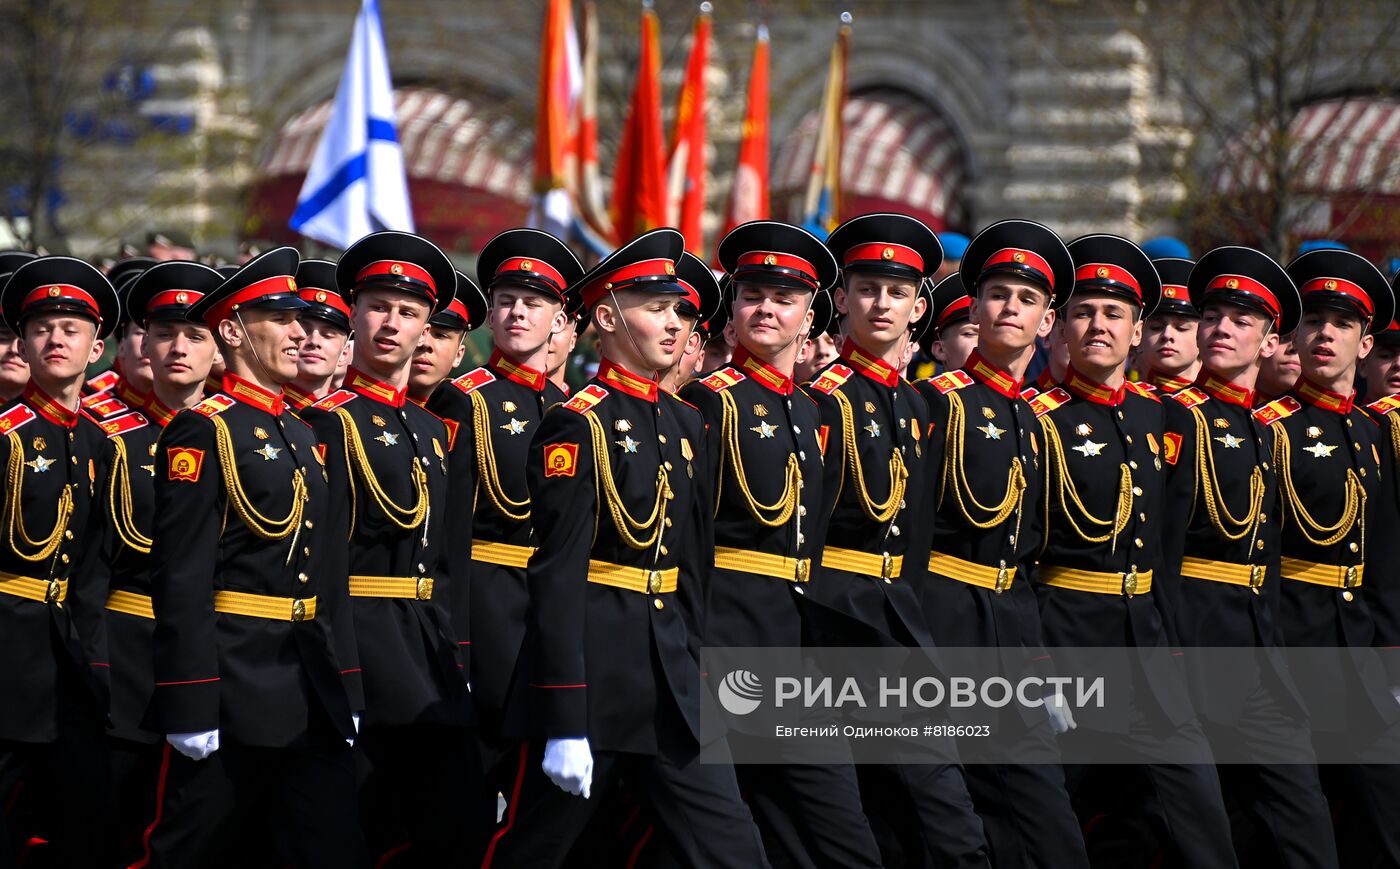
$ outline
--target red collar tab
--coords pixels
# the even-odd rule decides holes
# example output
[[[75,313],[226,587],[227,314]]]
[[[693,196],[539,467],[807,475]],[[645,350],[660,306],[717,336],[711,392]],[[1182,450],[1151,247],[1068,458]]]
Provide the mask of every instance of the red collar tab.
[[[115,391],[118,398],[132,408],[137,408],[143,406],[147,401],[150,395],[140,393],[130,386],[129,381],[123,379],[118,385]]]
[[[935,325],[936,329],[941,330],[956,321],[970,318],[971,296],[963,296],[950,303],[940,312]]]
[[[285,406],[283,394],[270,392],[245,379],[230,373],[225,373],[222,383],[222,391],[232,398],[273,415],[280,415]]]
[[[291,383],[283,385],[283,394],[286,402],[291,406],[293,410],[300,410],[314,403],[317,399],[315,396],[300,389]]]
[[[79,413],[64,406],[43,391],[34,381],[30,380],[25,386],[22,392],[23,400],[40,415],[55,425],[70,429],[75,427],[79,418]]]
[[[1189,302],[1189,291],[1185,286],[1170,284],[1162,284],[1161,298],[1172,300]]]
[[[420,282],[426,285],[435,298],[437,290],[436,284],[430,272],[413,263],[400,260],[380,260],[368,264],[355,275],[355,283],[357,284],[369,278],[383,275],[406,278]]]
[[[546,373],[513,361],[498,349],[494,349],[487,364],[508,379],[536,391],[542,391],[547,381]]]
[[[1224,402],[1237,405],[1249,410],[1253,408],[1255,396],[1255,391],[1244,389],[1217,377],[1203,369],[1194,384],[1213,398]]]
[[[623,289],[635,284],[656,281],[675,281],[675,265],[671,259],[659,258],[626,264],[613,271],[595,278],[583,289],[584,305],[590,308],[607,293],[615,289]]]
[[[89,315],[96,319],[100,330],[101,322],[100,309],[94,297],[79,287],[67,284],[46,284],[31,291],[21,302],[20,311],[23,312],[36,303],[63,304],[77,305],[85,309]]]
[[[1344,415],[1352,410],[1355,392],[1344,396],[1323,388],[1300,376],[1293,389],[1294,393],[1305,403],[1325,410]]]
[[[793,389],[793,379],[754,356],[741,345],[735,349],[731,363],[763,386],[781,395],[790,395]]]
[[[303,301],[327,306],[343,314],[348,318],[351,316],[351,309],[339,292],[325,289],[301,287],[299,291],[299,296]]]
[[[1115,289],[1127,289],[1141,304],[1142,294],[1140,283],[1131,272],[1119,266],[1108,263],[1090,263],[1081,266],[1076,269],[1074,278],[1076,285],[1083,283],[1088,288],[1104,286]]]
[[[1040,391],[1046,391],[1057,385],[1049,366],[1048,365],[1041,370],[1034,383],[1035,387]]]
[[[205,323],[212,329],[222,320],[227,319],[243,305],[252,303],[268,297],[298,292],[295,277],[290,275],[271,277],[255,282],[213,305],[205,314]]]
[[[809,260],[791,254],[769,251],[751,251],[743,254],[738,258],[735,269],[736,276],[741,271],[755,271],[761,274],[763,270],[769,270],[798,279],[816,289],[818,285],[817,269]]]
[[[921,274],[924,270],[924,260],[918,252],[906,246],[892,243],[865,243],[855,245],[847,249],[843,257],[843,267],[849,267],[856,264],[866,262],[894,263],[908,267]]]
[[[603,357],[597,375],[599,379],[629,395],[654,403],[658,397],[658,385],[656,381],[636,375]]]
[[[847,337],[840,356],[856,371],[876,382],[888,387],[897,386],[899,379],[898,372],[882,360],[859,347],[852,339]]]
[[[1345,296],[1358,307],[1367,319],[1374,316],[1374,305],[1368,293],[1359,285],[1353,282],[1342,278],[1328,277],[1317,277],[1306,282],[1299,288],[1300,296],[1306,299],[1309,293],[1321,292],[1339,294]]]
[[[1279,317],[1281,306],[1276,296],[1261,282],[1243,275],[1223,274],[1215,277],[1208,282],[1203,294],[1209,294],[1214,291],[1243,294],[1254,298],[1265,306],[1275,320]]]
[[[1023,382],[985,360],[975,349],[969,357],[963,369],[979,382],[987,385],[1000,394],[1009,399],[1019,398]]]
[[[174,418],[176,411],[165,406],[153,392],[143,409],[148,417],[159,426],[163,428]]]
[[[1121,404],[1126,393],[1126,381],[1116,389],[1110,388],[1079,373],[1071,366],[1067,372],[1067,377],[1064,387],[1071,393],[1092,403],[1108,406],[1115,407]]]
[[[361,372],[352,366],[347,372],[344,388],[397,408],[405,404],[406,388],[396,388]]]
[[[1149,383],[1166,392],[1175,392],[1189,387],[1194,383],[1190,379],[1160,372],[1155,369],[1150,370],[1146,379]]]
[[[146,305],[147,312],[163,307],[181,306],[186,307],[192,305],[203,297],[204,293],[198,291],[178,289],[163,291],[154,295]]]
[[[549,264],[537,259],[518,257],[513,257],[502,261],[495,271],[494,277],[508,276],[517,273],[527,273],[532,279],[541,280],[554,286],[556,290],[562,294],[566,288],[567,282],[561,272]]]
[[[1054,273],[1047,260],[1035,252],[1019,248],[1004,248],[993,253],[984,262],[982,266],[983,273],[998,266],[1007,265],[1036,272],[1047,285],[1053,295],[1054,289]]]

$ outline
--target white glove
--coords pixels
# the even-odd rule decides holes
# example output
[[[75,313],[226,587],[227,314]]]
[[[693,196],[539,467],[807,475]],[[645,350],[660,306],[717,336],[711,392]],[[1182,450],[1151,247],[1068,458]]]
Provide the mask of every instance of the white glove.
[[[361,714],[358,712],[352,712],[352,723],[355,734],[358,735],[360,728],[360,722]],[[346,740],[349,746],[353,747],[355,743],[355,738],[347,738]]]
[[[1049,718],[1050,725],[1054,734],[1059,735],[1077,727],[1071,708],[1060,692],[1056,691],[1044,698],[1043,702]]]
[[[219,729],[201,732],[168,734],[166,738],[168,743],[177,751],[189,758],[196,761],[201,761],[219,749]]]
[[[586,737],[547,740],[541,768],[554,784],[568,793],[589,798],[592,780],[593,758]]]

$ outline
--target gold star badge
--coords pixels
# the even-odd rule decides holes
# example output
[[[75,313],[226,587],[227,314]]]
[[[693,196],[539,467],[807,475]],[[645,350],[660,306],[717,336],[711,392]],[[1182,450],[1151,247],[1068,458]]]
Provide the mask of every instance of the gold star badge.
[[[1240,447],[1244,442],[1244,440],[1236,437],[1232,434],[1227,434],[1223,436],[1214,438],[1218,442],[1227,448],[1236,449]]]
[[[1106,443],[1096,443],[1086,439],[1084,443],[1072,447],[1072,449],[1081,453],[1085,458],[1099,456]]]
[[[517,409],[517,405],[512,401],[506,400],[502,402],[501,408],[504,413],[514,413]]]
[[[1307,447],[1303,451],[1311,453],[1314,457],[1319,458],[1330,457],[1334,451],[1339,447],[1335,446],[1329,446],[1319,442]]]
[[[392,446],[397,444],[399,435],[385,431],[375,438],[373,438],[386,446]]]
[[[509,422],[500,426],[501,429],[507,431],[512,435],[518,435],[524,432],[529,421],[522,421],[513,417],[509,421]]]
[[[636,453],[639,442],[631,438],[628,434],[623,440],[614,442],[619,446],[623,448],[624,452],[629,453]]]
[[[1006,431],[997,427],[990,421],[986,426],[977,429],[983,433],[987,439],[995,440],[999,440],[1001,435]]]
[[[758,434],[761,438],[768,439],[773,438],[778,428],[769,424],[765,421],[762,421],[759,426],[752,427],[750,430]]]
[[[277,459],[281,451],[279,448],[275,448],[270,444],[265,444],[261,449],[253,451],[257,454],[262,456],[266,462]]]
[[[32,460],[25,462],[35,473],[46,473],[55,462],[42,455],[38,455]]]

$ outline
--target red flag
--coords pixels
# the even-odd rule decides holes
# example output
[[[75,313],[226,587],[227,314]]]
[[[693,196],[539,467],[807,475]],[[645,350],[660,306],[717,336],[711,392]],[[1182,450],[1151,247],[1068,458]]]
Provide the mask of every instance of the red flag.
[[[759,25],[756,40],[748,89],[747,104],[740,140],[737,165],[725,214],[724,235],[740,224],[753,220],[768,219],[770,215],[769,184],[769,39],[766,25]]]
[[[604,248],[616,235],[609,214],[603,203],[602,181],[598,158],[596,106],[597,102],[597,61],[598,29],[596,9],[594,2],[586,2],[583,7],[582,90],[579,102],[579,118],[577,134],[578,166],[575,197],[588,234],[599,238],[590,240],[591,246]]]
[[[711,21],[707,3],[695,20],[692,47],[679,97],[669,160],[669,213],[686,240],[686,249],[703,258],[703,236],[701,223],[705,202],[705,167],[706,99],[705,72],[708,61]]]
[[[666,190],[665,149],[661,113],[659,22],[655,13],[648,8],[642,14],[641,45],[638,72],[615,168],[613,192],[610,207],[618,243],[623,243],[641,233],[666,225]]]
[[[572,128],[574,110],[580,83],[576,43],[572,31],[572,13],[570,0],[549,0],[542,32],[536,122],[534,183],[535,201],[529,221],[531,225],[564,237],[568,232],[572,210],[567,184],[575,149]]]

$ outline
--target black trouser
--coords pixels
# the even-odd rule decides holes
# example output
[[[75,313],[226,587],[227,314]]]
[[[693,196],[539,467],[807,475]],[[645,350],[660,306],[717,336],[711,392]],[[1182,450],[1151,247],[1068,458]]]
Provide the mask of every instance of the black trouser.
[[[111,853],[119,857],[119,865],[126,866],[141,856],[143,835],[153,820],[156,808],[154,799],[161,767],[164,742],[146,744],[109,735],[109,744],[113,814],[110,830],[112,838]]]
[[[475,743],[481,765],[481,786],[475,789],[468,823],[472,840],[472,859],[470,865],[478,865],[498,827],[500,797],[503,793],[508,797],[518,769],[518,740],[487,737],[483,731],[477,730]]]
[[[75,869],[109,865],[111,802],[106,737],[95,723],[71,723],[60,724],[56,742],[40,744],[0,741],[0,804],[14,805],[23,816],[10,819],[0,814],[0,868],[12,868],[32,837],[40,837],[48,841],[46,851],[52,865]],[[17,787],[23,790],[15,800]]]
[[[1322,769],[1323,788],[1332,802],[1341,804],[1344,816],[1349,822],[1346,827],[1349,834],[1354,831],[1360,834],[1341,846],[1347,856],[1362,855],[1375,860],[1374,865],[1400,869],[1400,788],[1400,723],[1386,727],[1378,733],[1362,734],[1313,731],[1315,745],[1324,740],[1347,740],[1358,746],[1358,754],[1364,759],[1373,759],[1378,762],[1327,766]]]
[[[517,749],[516,773],[509,791],[505,822],[491,842],[482,867],[559,867],[619,776],[625,776],[640,799],[644,799],[677,861],[683,866],[746,869],[768,866],[752,816],[741,800],[732,765],[725,763],[701,763],[698,757],[677,764],[663,755],[650,756],[601,751],[593,754],[594,765],[590,800],[571,795],[558,788],[541,770],[544,742],[522,742]],[[707,760],[718,757],[717,745],[706,751]]]
[[[132,869],[246,866],[246,853],[259,853],[261,836],[270,831],[282,861],[298,869],[333,869],[368,866],[368,857],[357,821],[353,754],[344,742],[328,736],[326,743],[304,748],[264,748],[225,744],[205,759],[197,762],[165,746],[157,788],[158,810],[145,838],[145,855]]]
[[[472,818],[482,789],[481,763],[472,729],[437,725],[366,726],[357,742],[366,766],[361,792],[360,814],[371,854],[378,856],[408,846],[394,861],[394,867],[447,867],[468,865],[474,858]]]

